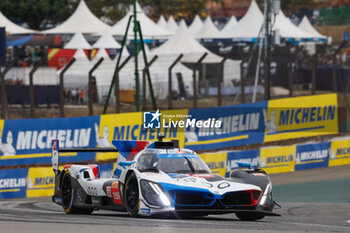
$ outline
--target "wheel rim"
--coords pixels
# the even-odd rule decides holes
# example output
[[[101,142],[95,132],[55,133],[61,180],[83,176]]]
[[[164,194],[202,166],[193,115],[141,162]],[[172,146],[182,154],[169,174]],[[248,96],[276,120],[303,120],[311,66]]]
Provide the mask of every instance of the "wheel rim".
[[[62,187],[62,203],[64,208],[69,208],[70,206],[71,199],[72,193],[71,183],[69,177],[67,177],[63,180]]]
[[[139,197],[137,181],[136,179],[133,179],[129,180],[126,191],[126,195],[127,203],[128,207],[132,210],[136,208],[137,208]]]

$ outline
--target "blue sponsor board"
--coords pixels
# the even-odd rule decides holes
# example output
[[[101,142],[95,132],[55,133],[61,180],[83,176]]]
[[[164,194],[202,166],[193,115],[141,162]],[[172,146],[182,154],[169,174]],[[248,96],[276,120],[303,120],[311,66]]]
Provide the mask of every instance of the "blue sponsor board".
[[[51,144],[53,139],[58,139],[60,143],[60,148],[85,147],[96,147],[99,139],[98,134],[99,121],[100,117],[98,116],[91,117],[62,118],[44,119],[34,119],[12,120],[6,120],[4,126],[2,134],[0,150],[0,166],[24,165],[29,164],[44,164],[51,163]],[[83,160],[95,160],[95,153],[86,154],[78,153],[71,156],[67,155],[60,158],[60,162],[75,162]]]
[[[249,163],[252,167],[252,168],[256,169],[259,167],[260,159],[259,150],[249,150],[247,151],[233,151],[227,152],[226,171],[226,177],[228,177],[230,172],[235,169],[239,168],[237,162]]]
[[[208,150],[219,149],[249,144],[263,143],[264,139],[264,134],[265,130],[263,109],[267,109],[267,101],[259,102],[260,103],[238,105],[203,109],[189,109],[188,115],[189,115],[185,132],[185,147],[194,150]],[[200,126],[196,125],[196,121],[204,121]],[[220,127],[217,127],[217,121],[221,122]]]
[[[325,142],[323,143],[307,144],[301,145],[297,145],[296,147],[295,164],[295,170],[300,170],[314,168],[324,167],[328,167],[329,156],[329,152],[331,144],[331,142]]]
[[[11,198],[22,198],[26,197],[27,177],[28,173],[28,169],[8,169],[6,170],[0,170],[0,199]]]

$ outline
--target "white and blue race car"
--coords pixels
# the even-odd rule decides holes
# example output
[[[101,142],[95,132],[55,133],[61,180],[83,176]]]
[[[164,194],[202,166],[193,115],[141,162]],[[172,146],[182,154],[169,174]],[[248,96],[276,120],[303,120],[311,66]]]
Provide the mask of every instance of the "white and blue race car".
[[[273,212],[275,203],[272,197],[272,186],[269,176],[262,170],[235,170],[231,173],[229,178],[224,178],[211,172],[206,163],[192,150],[175,148],[174,142],[163,142],[161,138],[158,142],[150,144],[146,141],[124,141],[116,140],[112,142],[115,148],[89,148],[59,149],[57,140],[53,140],[52,155],[52,162],[55,173],[55,192],[52,198],[55,203],[62,205],[65,212],[69,214],[90,214],[95,210],[103,209],[127,212],[132,216],[173,215],[180,217],[205,216],[211,214],[235,213],[239,219],[252,221],[261,219],[267,216],[280,216]],[[61,171],[58,167],[59,152],[118,152],[118,159],[113,178],[99,178],[99,165],[65,165]]]

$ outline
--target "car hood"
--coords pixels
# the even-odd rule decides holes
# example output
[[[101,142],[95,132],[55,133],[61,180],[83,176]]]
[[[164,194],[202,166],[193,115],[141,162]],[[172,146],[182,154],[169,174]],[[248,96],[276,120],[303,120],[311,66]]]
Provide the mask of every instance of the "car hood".
[[[218,175],[214,174],[167,174],[160,171],[159,173],[147,173],[149,172],[140,173],[140,178],[154,182],[160,184],[164,188],[166,185],[166,189],[174,189],[178,190],[180,189],[189,190],[191,189],[199,191],[209,191],[215,194],[224,194],[228,192],[242,191],[247,190],[261,190],[258,186],[247,184],[240,183],[228,180]]]

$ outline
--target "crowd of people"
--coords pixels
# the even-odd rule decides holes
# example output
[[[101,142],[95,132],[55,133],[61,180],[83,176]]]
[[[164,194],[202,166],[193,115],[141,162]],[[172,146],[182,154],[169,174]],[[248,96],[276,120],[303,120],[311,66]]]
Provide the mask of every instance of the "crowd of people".
[[[72,88],[64,88],[65,103],[78,104],[84,104],[85,102],[85,93],[84,89]]]
[[[5,82],[6,85],[25,85],[25,83],[23,79],[20,79],[16,78],[18,79],[13,80],[15,79],[6,79]]]

